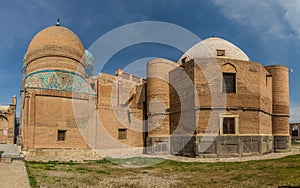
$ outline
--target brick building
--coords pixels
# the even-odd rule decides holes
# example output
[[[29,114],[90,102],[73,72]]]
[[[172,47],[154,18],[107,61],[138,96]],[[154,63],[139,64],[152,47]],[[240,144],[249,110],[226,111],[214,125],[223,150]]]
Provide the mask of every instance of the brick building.
[[[115,75],[101,73],[97,76],[93,76],[93,58],[90,52],[85,50],[79,38],[70,30],[58,24],[40,31],[31,41],[23,61],[23,77],[21,95],[21,112],[23,149],[27,155],[35,156],[42,155],[71,155],[75,153],[85,155],[92,155],[93,151],[98,151],[101,155],[132,151],[140,153],[157,154],[178,154],[188,156],[210,155],[215,156],[237,156],[263,154],[283,150],[288,150],[290,146],[289,125],[289,106],[288,71],[287,67],[276,65],[264,67],[260,63],[252,62],[243,51],[231,43],[221,38],[213,37],[206,39],[192,47],[176,62],[164,59],[154,59],[147,64],[147,77],[143,79],[118,69]]]
[[[12,101],[9,105],[5,106],[0,106],[0,144],[13,144],[15,143],[16,135],[18,134],[15,134],[18,128],[17,126],[16,119],[16,98],[17,97],[13,96]]]
[[[300,140],[300,123],[291,123],[290,126],[290,135],[292,140]]]

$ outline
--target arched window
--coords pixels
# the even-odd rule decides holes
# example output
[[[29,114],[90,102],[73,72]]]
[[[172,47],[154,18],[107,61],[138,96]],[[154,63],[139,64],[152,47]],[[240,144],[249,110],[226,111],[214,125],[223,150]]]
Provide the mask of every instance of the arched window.
[[[223,77],[222,82],[222,92],[227,93],[236,93],[236,69],[232,64],[228,63],[227,63],[222,66]]]

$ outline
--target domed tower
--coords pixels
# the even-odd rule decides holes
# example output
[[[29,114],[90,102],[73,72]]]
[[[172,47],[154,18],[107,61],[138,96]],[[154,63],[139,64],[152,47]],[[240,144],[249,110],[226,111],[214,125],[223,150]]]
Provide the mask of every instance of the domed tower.
[[[22,69],[24,76],[21,93],[21,111],[23,130],[23,149],[28,151],[42,148],[47,149],[59,148],[78,149],[85,149],[89,148],[79,131],[78,122],[82,128],[86,126],[88,122],[88,107],[90,98],[95,97],[95,93],[88,83],[88,78],[91,72],[86,72],[87,66],[91,71],[91,57],[87,56],[82,43],[78,37],[70,30],[62,26],[58,23],[57,25],[48,27],[36,34],[30,43],[22,64]],[[74,104],[79,105],[81,109],[75,109]]]
[[[73,32],[66,28],[59,25],[49,27],[39,32],[32,40],[29,45],[24,61],[23,66],[26,71],[25,76],[25,88],[38,89],[47,89],[83,93],[92,93],[92,90],[87,86],[85,78],[86,74],[86,66],[89,63],[84,62],[85,50],[80,40]]]
[[[180,102],[181,106],[186,103],[185,107],[181,107],[181,118],[171,118],[171,122],[175,122],[179,120],[185,130],[196,130],[188,143],[179,154],[188,155],[237,156],[262,154],[271,153],[273,149],[272,138],[271,110],[272,108],[272,92],[271,83],[268,83],[270,73],[259,63],[251,61],[249,57],[240,48],[228,41],[218,37],[210,37],[196,44],[186,51],[179,60],[181,71],[175,72],[172,78],[180,80],[177,88],[184,86],[180,96]],[[179,78],[181,73],[186,73],[191,79],[193,87],[189,88],[187,82]],[[179,142],[172,142],[171,145],[174,149],[182,147]],[[172,107],[176,109],[176,105],[171,105],[171,111],[173,113]],[[176,117],[171,113],[170,117]]]

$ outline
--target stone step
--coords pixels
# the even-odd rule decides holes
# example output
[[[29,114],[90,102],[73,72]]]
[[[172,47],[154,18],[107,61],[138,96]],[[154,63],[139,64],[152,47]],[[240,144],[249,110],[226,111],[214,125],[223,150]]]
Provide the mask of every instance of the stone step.
[[[21,150],[20,146],[18,146],[15,144],[0,144],[0,151],[1,157],[9,156],[10,157],[19,157],[21,152]]]

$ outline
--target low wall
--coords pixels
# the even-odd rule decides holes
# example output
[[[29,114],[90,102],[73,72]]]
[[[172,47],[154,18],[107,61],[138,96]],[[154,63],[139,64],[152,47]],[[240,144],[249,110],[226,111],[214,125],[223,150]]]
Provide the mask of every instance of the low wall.
[[[90,149],[59,149],[61,148],[53,149],[46,149],[40,148],[38,149],[32,149],[27,151],[23,151],[24,157],[25,155],[25,160],[34,161],[75,161],[94,160],[99,160],[103,158],[97,154],[97,153]]]
[[[162,154],[180,155],[190,157],[226,157],[262,155],[274,152],[274,137],[272,136],[262,136],[256,135],[244,136],[239,135],[235,136],[194,136],[190,137],[186,136],[156,137],[152,137],[148,138],[148,143],[147,154],[153,154],[158,155]],[[288,147],[288,144],[284,145],[282,140],[281,145],[283,147]],[[275,142],[278,145],[279,142]]]

